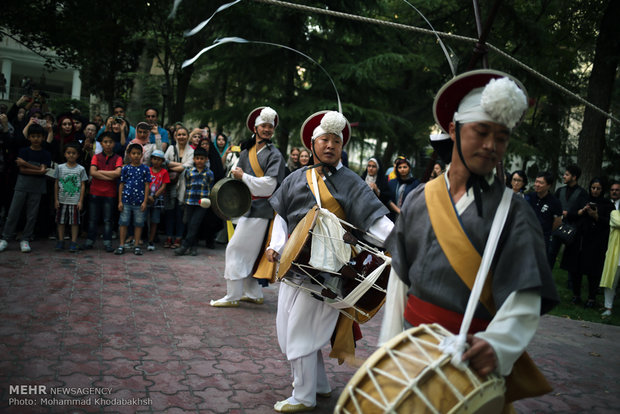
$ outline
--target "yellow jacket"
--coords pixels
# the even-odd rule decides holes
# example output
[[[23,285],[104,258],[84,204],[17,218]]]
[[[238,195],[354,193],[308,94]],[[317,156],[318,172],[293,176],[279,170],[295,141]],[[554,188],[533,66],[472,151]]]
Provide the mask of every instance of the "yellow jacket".
[[[601,287],[612,288],[614,279],[616,274],[619,261],[620,251],[620,210],[615,210],[611,212],[610,219],[610,232],[607,251],[600,285]]]

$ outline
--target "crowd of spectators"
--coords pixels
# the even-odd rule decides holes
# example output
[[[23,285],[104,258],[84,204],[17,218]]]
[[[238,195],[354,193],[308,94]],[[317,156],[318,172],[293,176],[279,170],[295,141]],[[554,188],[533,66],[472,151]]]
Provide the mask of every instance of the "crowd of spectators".
[[[7,249],[10,243],[18,238],[20,250],[25,253],[32,251],[31,242],[35,237],[56,239],[55,249],[73,252],[99,247],[98,239],[102,239],[101,248],[110,253],[122,254],[129,251],[142,256],[142,249],[155,250],[158,242],[164,248],[174,248],[176,254],[197,254],[196,246],[199,238],[206,239],[206,247],[214,248],[215,235],[224,227],[221,219],[208,210],[195,207],[208,195],[213,184],[224,176],[237,156],[226,135],[220,132],[213,135],[208,125],[190,130],[178,122],[166,128],[161,127],[157,108],[148,107],[143,110],[143,119],[133,122],[127,119],[125,105],[115,104],[109,117],[97,115],[90,120],[77,110],[56,114],[49,111],[45,95],[34,89],[9,107],[0,105],[0,178],[3,190],[0,194],[0,251]]]

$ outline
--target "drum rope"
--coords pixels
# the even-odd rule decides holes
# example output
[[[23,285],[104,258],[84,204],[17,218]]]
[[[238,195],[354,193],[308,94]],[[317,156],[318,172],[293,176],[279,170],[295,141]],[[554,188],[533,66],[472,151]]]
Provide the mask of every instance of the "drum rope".
[[[287,2],[280,0],[253,0],[257,2],[288,8],[300,10],[307,12],[327,15],[370,24],[385,26],[401,30],[411,31],[419,33],[431,35],[466,43],[477,44],[480,39],[445,32],[432,30],[404,24],[346,13],[340,12],[326,8],[325,9]],[[486,41],[485,46],[507,60],[564,94],[571,97],[581,103],[616,123],[620,123],[620,119],[584,98],[573,92],[505,52]]]

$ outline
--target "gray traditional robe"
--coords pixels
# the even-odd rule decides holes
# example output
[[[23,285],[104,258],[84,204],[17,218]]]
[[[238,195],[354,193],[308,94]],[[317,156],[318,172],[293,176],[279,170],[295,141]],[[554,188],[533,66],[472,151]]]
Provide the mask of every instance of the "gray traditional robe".
[[[387,241],[387,246],[393,257],[392,266],[408,287],[408,292],[425,301],[455,312],[464,313],[470,294],[470,290],[451,267],[439,244],[432,228],[424,195],[424,184],[409,193],[394,228]],[[496,309],[500,308],[511,292],[531,289],[541,293],[541,312],[546,313],[559,301],[546,256],[544,241],[540,226],[532,210],[522,197],[513,196],[507,219],[499,241],[491,269],[493,279],[492,290]],[[478,217],[475,204],[470,204],[459,218],[466,233],[474,247],[482,256],[495,213],[505,187],[496,177],[491,187],[482,193],[483,207],[483,217]],[[476,310],[475,317],[488,320],[493,318],[480,303]]]
[[[345,167],[341,167],[324,181],[330,192],[342,207],[346,215],[345,220],[361,230],[367,231],[375,221],[389,212],[368,186],[357,174]],[[287,221],[289,235],[298,223],[317,202],[308,184],[306,173],[307,167],[295,171],[286,178],[270,199],[271,207]]]
[[[258,162],[264,172],[264,176],[275,177],[278,183],[281,183],[285,176],[285,169],[286,163],[280,151],[271,143],[267,143],[265,147],[257,153]],[[249,217],[273,219],[273,211],[267,198],[259,198],[252,201],[250,210],[244,216]],[[256,177],[256,173],[252,170],[249,158],[249,154],[248,150],[243,150],[240,154],[237,166],[243,170],[247,174]]]

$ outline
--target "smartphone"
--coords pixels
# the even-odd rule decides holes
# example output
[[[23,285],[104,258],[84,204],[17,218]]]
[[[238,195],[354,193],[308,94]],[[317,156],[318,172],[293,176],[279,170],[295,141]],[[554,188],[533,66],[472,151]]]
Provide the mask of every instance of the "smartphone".
[[[43,127],[46,127],[47,121],[48,120],[35,118],[35,123]]]
[[[241,152],[241,150],[240,146],[231,146],[231,152]]]
[[[590,207],[592,210],[596,210],[597,208],[597,203],[591,202],[588,203]]]

